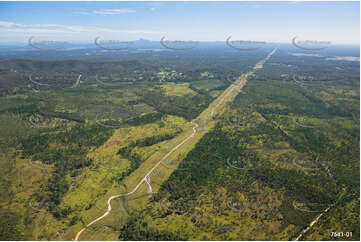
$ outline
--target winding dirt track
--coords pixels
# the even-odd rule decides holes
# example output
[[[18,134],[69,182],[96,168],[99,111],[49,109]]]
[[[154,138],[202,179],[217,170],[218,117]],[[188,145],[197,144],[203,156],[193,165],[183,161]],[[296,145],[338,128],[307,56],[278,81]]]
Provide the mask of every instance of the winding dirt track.
[[[194,137],[197,132],[198,123],[194,123],[199,117],[192,121],[195,125],[193,128],[193,133],[176,146],[170,151],[158,162],[156,164],[142,179],[132,191],[124,194],[120,194],[111,196],[107,201],[108,207],[107,211],[101,216],[92,221],[81,230],[77,233],[74,240],[78,241],[80,236],[87,228],[105,217],[110,213],[112,209],[111,205],[111,201],[116,198],[130,195],[137,191],[137,190],[146,180],[149,175],[171,154],[181,146],[189,140]],[[236,88],[242,89],[242,88],[246,83],[248,74],[243,75],[227,90],[225,94],[221,99],[216,102],[218,102],[216,106],[212,111],[211,116],[214,114],[214,110],[226,102],[227,99]],[[254,69],[261,64],[261,69],[264,63],[272,56],[277,49],[276,48],[264,59],[257,63]],[[103,82],[99,81],[96,75],[96,80],[101,83]]]
[[[138,188],[145,182],[147,178],[153,171],[155,169],[172,153],[185,143],[190,139],[194,137],[197,131],[196,129],[198,126],[195,122],[195,127],[193,127],[193,133],[176,146],[170,151],[152,168],[142,179],[132,191],[128,193],[115,195],[111,196],[107,201],[108,207],[107,211],[101,216],[89,223],[86,227],[81,230],[76,234],[75,241],[79,241],[78,240],[83,231],[87,229],[88,227],[107,216],[111,211],[112,210],[111,203],[112,200],[119,197],[126,196],[130,195],[137,191]]]

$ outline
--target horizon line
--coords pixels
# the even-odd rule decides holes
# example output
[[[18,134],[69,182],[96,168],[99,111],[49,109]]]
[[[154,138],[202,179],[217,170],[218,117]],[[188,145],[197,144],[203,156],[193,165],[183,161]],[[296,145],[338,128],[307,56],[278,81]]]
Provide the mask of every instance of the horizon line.
[[[96,38],[90,40],[89,39],[85,40],[66,40],[67,44],[94,44]],[[223,40],[181,40],[184,41],[192,41],[202,43],[225,43],[228,41],[225,39]],[[1,41],[0,39],[0,45],[9,44],[22,44],[29,45],[28,40],[24,41]],[[292,46],[292,40],[288,41],[264,41],[263,39],[264,44],[291,44]],[[360,42],[356,43],[352,43],[348,42],[349,43],[341,42],[334,42],[330,41],[330,45],[360,45]],[[121,40],[124,41],[135,41],[133,42],[142,41],[157,42],[161,42],[161,39],[157,40],[138,38],[140,39],[132,40]],[[240,41],[254,41],[252,40],[245,39]],[[170,41],[174,41],[176,40],[172,40]],[[237,40],[235,41],[239,41],[241,40]]]

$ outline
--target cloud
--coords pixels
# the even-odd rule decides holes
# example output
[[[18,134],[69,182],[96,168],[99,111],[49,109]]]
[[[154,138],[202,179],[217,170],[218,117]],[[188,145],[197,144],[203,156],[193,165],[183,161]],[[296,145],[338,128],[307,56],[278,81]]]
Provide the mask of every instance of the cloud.
[[[90,13],[81,11],[77,11],[72,13],[76,14],[85,15],[90,15]]]
[[[295,0],[293,1],[287,2],[285,3],[294,4],[303,3],[306,1],[302,0]]]
[[[123,14],[134,13],[137,11],[130,9],[103,9],[99,10],[93,11],[93,13],[103,15],[116,15]]]
[[[48,29],[30,28],[25,29],[27,30],[20,29],[2,28],[0,28],[0,31],[3,32],[20,33],[24,33],[31,34],[29,33],[44,34],[55,34],[53,33],[62,34],[71,33],[70,31],[62,30],[52,30]]]
[[[150,8],[151,11],[155,11],[156,9],[157,8],[152,8],[154,7]]]
[[[0,21],[0,30],[3,32],[24,33],[28,34],[33,33],[31,34],[58,33],[67,33],[71,34],[80,33],[96,33],[100,34],[105,33],[115,33],[136,34],[164,34],[165,32],[137,29],[133,30],[125,29],[119,29],[105,28],[93,26],[66,25],[60,24],[29,24],[27,25],[4,21]]]
[[[148,5],[151,6],[166,6],[162,3],[158,2],[148,2]]]
[[[0,26],[3,27],[24,27],[25,25],[14,23],[15,22],[0,21]]]

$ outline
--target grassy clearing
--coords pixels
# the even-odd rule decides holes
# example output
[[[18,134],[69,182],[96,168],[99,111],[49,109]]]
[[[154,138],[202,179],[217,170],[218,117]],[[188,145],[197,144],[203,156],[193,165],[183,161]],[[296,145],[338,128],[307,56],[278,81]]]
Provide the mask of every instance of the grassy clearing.
[[[194,95],[196,94],[193,90],[189,88],[190,83],[179,83],[181,84],[175,83],[166,83],[168,84],[164,84],[161,86],[164,90],[165,89],[167,97],[168,96],[183,96],[189,94]]]
[[[142,147],[137,147],[132,150],[145,159],[151,157],[140,166],[137,170],[133,172],[120,183],[116,180],[119,174],[128,170],[130,165],[130,161],[123,159],[117,154],[120,148],[124,147],[138,140],[157,135],[170,134],[175,133],[179,127],[183,129],[189,127],[189,124],[182,118],[167,115],[165,123],[161,122],[132,127],[128,127],[116,130],[111,138],[100,147],[89,154],[90,157],[96,160],[110,160],[114,159],[119,161],[117,170],[109,170],[102,168],[86,168],[80,177],[77,178],[77,182],[73,185],[66,197],[66,201],[76,207],[85,224],[104,213],[104,211],[95,207],[95,202],[104,207],[107,198],[112,195],[128,191],[134,187],[139,181],[141,176],[144,176],[142,172],[147,172],[159,156],[154,157],[155,153],[165,154],[166,150],[162,149],[166,145],[171,145],[166,141],[154,145]],[[64,236],[69,239],[73,238],[75,232],[82,228],[83,224],[78,224]],[[149,163],[151,159],[153,163]],[[174,142],[172,139],[170,142]]]
[[[194,82],[193,84],[195,88],[204,90],[208,91],[224,85],[222,81],[215,79],[202,79],[204,80]]]

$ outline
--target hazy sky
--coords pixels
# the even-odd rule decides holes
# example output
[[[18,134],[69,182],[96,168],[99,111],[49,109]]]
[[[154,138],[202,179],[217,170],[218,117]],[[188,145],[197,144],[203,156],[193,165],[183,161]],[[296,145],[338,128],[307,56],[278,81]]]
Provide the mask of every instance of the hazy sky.
[[[294,36],[309,40],[330,41],[334,43],[348,43],[359,44],[360,28],[360,2],[295,2],[0,2],[0,42],[7,42],[11,41],[26,42],[31,35],[39,39],[60,41],[65,40],[87,41],[91,42],[99,35],[102,39],[115,40],[135,40],[141,38],[158,40],[164,36],[171,40],[188,40],[207,41],[214,40],[223,41],[229,36],[235,39],[274,42],[290,42]]]

